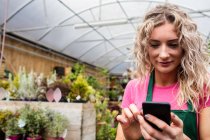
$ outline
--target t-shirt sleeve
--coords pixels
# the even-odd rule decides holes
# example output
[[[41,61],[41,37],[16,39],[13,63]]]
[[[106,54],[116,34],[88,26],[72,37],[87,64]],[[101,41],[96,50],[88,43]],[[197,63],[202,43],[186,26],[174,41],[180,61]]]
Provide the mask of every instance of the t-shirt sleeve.
[[[200,104],[199,105],[199,109],[206,108],[206,107],[210,107],[210,97],[208,96],[207,95],[208,91],[209,93],[210,91],[206,90],[204,90],[205,95],[204,93],[205,98],[204,96],[204,98],[200,98],[199,102]]]
[[[131,96],[132,92],[132,81],[129,81],[125,88],[122,102],[121,106],[122,108],[126,108],[129,107],[129,106],[132,102]]]
[[[203,108],[210,107],[210,96],[208,96],[210,93],[209,94],[210,90],[208,87],[207,89],[205,84],[204,89],[204,96],[205,96],[203,100],[200,99],[200,108]],[[208,78],[210,78],[210,73],[209,76]]]
[[[210,107],[210,97],[204,97],[204,100],[200,100],[200,108],[199,106],[200,109],[208,107]]]

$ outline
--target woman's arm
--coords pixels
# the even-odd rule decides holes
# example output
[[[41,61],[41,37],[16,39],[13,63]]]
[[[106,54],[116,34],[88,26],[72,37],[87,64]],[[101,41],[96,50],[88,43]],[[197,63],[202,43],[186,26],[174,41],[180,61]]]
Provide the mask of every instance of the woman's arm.
[[[127,108],[125,108],[122,110],[122,114],[117,116],[117,120],[119,123],[117,130],[117,133],[116,140],[125,140],[123,139],[132,140],[138,140],[141,136],[140,126],[138,120],[137,121],[137,116],[140,115],[140,111],[137,109],[136,105],[132,104]]]
[[[207,108],[202,109],[199,114],[199,128],[200,140],[210,140],[210,133],[209,129],[210,123],[210,107],[205,107]]]
[[[117,129],[117,131],[116,140],[124,140],[125,139],[124,136],[121,125],[120,124],[119,122]]]

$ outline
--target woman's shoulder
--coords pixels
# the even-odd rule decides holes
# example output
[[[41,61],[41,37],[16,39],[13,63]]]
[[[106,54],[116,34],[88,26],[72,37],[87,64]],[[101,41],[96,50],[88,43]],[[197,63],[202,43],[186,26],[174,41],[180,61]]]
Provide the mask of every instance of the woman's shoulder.
[[[132,79],[127,83],[131,84],[143,84],[149,80],[149,74],[145,75],[145,76]]]
[[[134,89],[138,88],[142,89],[140,88],[147,87],[148,86],[149,78],[149,76],[146,76],[142,78],[137,78],[130,80],[127,84],[126,89],[130,88]]]
[[[133,85],[138,84],[140,83],[140,79],[134,78],[136,79],[131,79],[128,83],[129,85]]]
[[[146,76],[144,79],[137,78],[135,79],[130,80],[127,85],[125,89],[121,108],[129,107],[129,105],[133,103],[137,105],[139,107],[141,107],[141,103],[142,103],[146,96],[148,84],[148,80]]]

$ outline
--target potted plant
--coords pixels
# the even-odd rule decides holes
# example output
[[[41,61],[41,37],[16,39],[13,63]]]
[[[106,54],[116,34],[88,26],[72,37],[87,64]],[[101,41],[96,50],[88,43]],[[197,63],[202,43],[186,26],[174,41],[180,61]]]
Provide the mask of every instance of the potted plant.
[[[66,97],[69,99],[74,101],[75,102],[88,102],[86,101],[90,98],[89,97],[90,94],[95,92],[96,91],[92,88],[93,87],[89,85],[87,81],[81,73],[72,84],[70,88],[70,92],[68,96]]]
[[[46,130],[47,122],[47,118],[44,110],[43,110],[39,108],[33,108],[29,106],[31,105],[27,105],[21,109],[20,110],[20,120],[25,124],[24,127],[27,138],[27,140],[41,140],[42,138],[41,136],[43,135],[45,128]]]
[[[47,114],[48,118],[48,124],[46,129],[47,137],[46,139],[49,140],[64,140],[64,138],[62,138],[66,136],[61,137],[63,136],[61,135],[65,135],[65,131],[67,131],[67,128],[69,123],[67,118],[61,114],[57,112],[50,110],[49,110]]]
[[[13,113],[11,111],[7,110],[0,110],[0,139],[5,139],[5,130],[6,124],[8,119],[11,118]]]
[[[118,92],[121,92],[117,89],[111,89],[106,93],[108,93],[110,101],[118,101],[118,96],[121,94]]]
[[[27,73],[25,69],[24,68],[22,69],[20,68],[17,74],[17,75],[13,76],[15,77],[13,79],[10,75],[9,80],[9,86],[8,90],[10,93],[10,99],[16,99],[28,101],[37,101],[39,97],[41,99],[45,96],[43,96],[46,91],[46,82],[43,75],[42,74],[38,75],[37,74],[33,72]]]
[[[23,133],[24,135],[24,131],[23,127],[20,126],[18,122],[19,120],[18,116],[16,113],[15,115],[7,120],[7,123],[5,128],[5,132],[7,137],[12,140],[21,140]]]
[[[115,122],[115,118],[119,113],[119,112],[115,110],[111,111],[112,110],[108,109],[108,98],[105,98],[99,95],[96,100],[95,106],[97,115],[96,118],[97,125],[96,126],[96,139],[101,139],[99,140],[106,139],[114,140],[116,135],[116,130],[117,123]]]

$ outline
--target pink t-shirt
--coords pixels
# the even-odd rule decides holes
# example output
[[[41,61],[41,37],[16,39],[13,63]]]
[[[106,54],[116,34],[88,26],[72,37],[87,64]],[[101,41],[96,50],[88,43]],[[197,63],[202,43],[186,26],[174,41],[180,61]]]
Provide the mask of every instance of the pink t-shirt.
[[[123,100],[121,106],[123,108],[129,107],[129,105],[133,103],[136,104],[139,109],[141,109],[142,105],[142,101],[143,103],[146,99],[148,87],[149,80],[149,76],[146,77],[146,78],[140,81],[139,79],[130,80],[126,87],[124,93]],[[173,84],[173,85],[162,87],[155,85],[154,84],[153,93],[153,97],[152,101],[159,102],[169,102],[171,105],[171,110],[187,110],[187,104],[185,104],[181,106],[178,105],[177,98],[178,91],[179,85],[177,84]],[[210,105],[210,100],[209,100],[205,102],[205,106],[202,106],[202,109],[204,107],[209,107]],[[200,109],[201,107],[201,106],[199,107]]]

